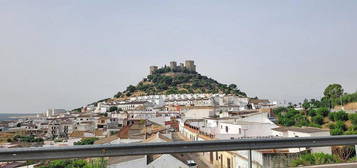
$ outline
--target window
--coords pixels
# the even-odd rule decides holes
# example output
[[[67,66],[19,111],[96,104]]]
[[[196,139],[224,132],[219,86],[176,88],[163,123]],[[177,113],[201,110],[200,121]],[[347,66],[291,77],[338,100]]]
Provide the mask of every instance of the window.
[[[231,168],[231,163],[229,158],[227,158],[227,167],[230,168]]]
[[[241,128],[239,128],[239,134],[241,134]]]
[[[228,133],[228,126],[224,127],[226,128],[226,132]]]
[[[218,160],[218,152],[216,152],[216,160]]]

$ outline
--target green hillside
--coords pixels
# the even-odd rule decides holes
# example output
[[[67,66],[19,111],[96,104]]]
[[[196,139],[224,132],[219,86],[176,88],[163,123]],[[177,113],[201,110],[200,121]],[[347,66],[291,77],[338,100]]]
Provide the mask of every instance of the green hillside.
[[[336,112],[333,111],[334,107],[340,105],[344,105],[348,103],[355,102],[357,101],[357,92],[349,94],[350,93],[344,93],[344,90],[340,84],[330,84],[323,92],[324,96],[319,100],[313,99],[309,100],[305,99],[301,106],[304,108],[300,110],[296,110],[292,104],[288,107],[279,107],[272,110],[277,119],[277,123],[283,126],[293,126],[300,127],[305,126],[325,128],[329,128],[331,135],[344,135],[357,134],[357,113],[347,113],[346,111],[340,110]]]
[[[188,71],[187,69],[181,70],[174,70],[174,71],[167,67],[163,67],[155,71],[153,74],[149,75],[140,82],[135,86],[132,85],[128,86],[126,90],[122,92],[118,92],[114,97],[116,98],[134,96],[152,95],[161,94],[175,94],[198,93],[222,93],[229,94],[246,97],[245,93],[239,90],[235,84],[225,85],[227,84],[222,84],[211,78],[202,75],[196,72]]]

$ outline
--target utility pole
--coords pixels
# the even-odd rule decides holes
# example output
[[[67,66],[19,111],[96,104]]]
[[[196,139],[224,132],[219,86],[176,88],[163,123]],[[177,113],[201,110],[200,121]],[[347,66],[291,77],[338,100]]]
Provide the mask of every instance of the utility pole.
[[[341,108],[341,110],[344,110],[342,99],[342,95],[340,95]]]

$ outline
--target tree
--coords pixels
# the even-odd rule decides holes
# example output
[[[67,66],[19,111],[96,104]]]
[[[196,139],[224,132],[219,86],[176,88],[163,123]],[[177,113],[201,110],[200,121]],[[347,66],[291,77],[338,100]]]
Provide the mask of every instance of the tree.
[[[317,109],[316,112],[316,113],[321,115],[325,117],[326,116],[329,114],[329,109],[325,107],[321,107]]]
[[[235,84],[230,84],[229,87],[230,89],[235,90],[237,87],[237,85]]]
[[[337,155],[340,159],[345,161],[351,158],[355,152],[355,147],[353,146],[337,146],[332,148],[332,152]]]
[[[114,106],[112,106],[109,108],[109,112],[113,112],[118,110],[118,107]]]
[[[131,85],[129,85],[126,90],[131,93],[135,91],[136,90],[135,86]]]
[[[308,126],[309,124],[309,122],[305,115],[298,114],[294,116],[295,122],[295,126],[300,127],[304,126]]]
[[[123,95],[122,92],[119,92],[115,95],[113,96],[116,98],[118,98],[122,96]]]
[[[324,91],[324,93],[325,97],[330,98],[337,98],[343,95],[344,90],[343,89],[341,85],[339,84],[330,84]]]
[[[315,99],[311,99],[309,103],[310,104],[310,108],[316,108],[323,107],[320,101]]]
[[[308,111],[308,115],[312,117],[316,116],[317,114],[316,110],[315,109],[311,109]]]

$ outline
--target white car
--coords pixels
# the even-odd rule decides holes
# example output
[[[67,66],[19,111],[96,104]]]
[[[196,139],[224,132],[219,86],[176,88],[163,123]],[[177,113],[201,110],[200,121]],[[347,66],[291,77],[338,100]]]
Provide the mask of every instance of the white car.
[[[195,161],[193,160],[187,160],[186,162],[189,167],[190,168],[197,168],[198,167]]]

